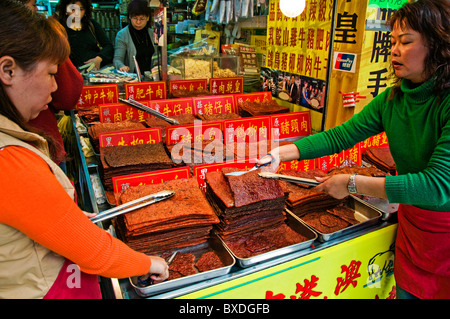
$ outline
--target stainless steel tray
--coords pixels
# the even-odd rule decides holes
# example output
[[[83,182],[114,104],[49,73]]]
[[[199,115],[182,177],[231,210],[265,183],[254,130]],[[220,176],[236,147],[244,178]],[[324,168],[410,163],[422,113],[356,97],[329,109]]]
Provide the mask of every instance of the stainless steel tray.
[[[381,212],[368,205],[364,202],[360,200],[350,196],[348,200],[345,205],[350,208],[355,210],[355,217],[360,223],[350,226],[335,232],[326,234],[319,231],[305,222],[298,216],[287,210],[289,212],[299,221],[306,226],[314,231],[318,236],[318,241],[324,242],[340,237],[347,234],[370,226],[376,223],[380,220],[381,216]]]
[[[212,249],[219,257],[225,266],[223,267],[199,273],[192,275],[170,280],[144,287],[140,287],[137,283],[137,277],[130,277],[129,280],[132,286],[138,295],[142,297],[147,297],[183,287],[195,283],[207,280],[224,275],[228,274],[235,263],[235,259],[223,245],[216,235],[213,234],[209,240],[206,243],[177,250],[179,253],[192,253],[196,258],[196,260],[204,253]]]
[[[247,258],[241,258],[236,255],[226,244],[220,236],[218,236],[223,244],[234,257],[238,266],[245,268],[250,267],[256,264],[270,260],[274,258],[286,255],[309,247],[314,240],[317,239],[317,234],[308,227],[301,222],[291,213],[287,211],[286,218],[286,222],[293,230],[309,239],[305,241],[297,244],[288,246],[264,253]]]
[[[388,200],[386,200],[374,197],[365,197],[361,199],[357,197],[356,198],[356,199],[363,202],[369,206],[377,210],[382,214],[381,219],[384,220],[388,220],[397,212],[398,208],[399,205],[394,203],[390,204]]]

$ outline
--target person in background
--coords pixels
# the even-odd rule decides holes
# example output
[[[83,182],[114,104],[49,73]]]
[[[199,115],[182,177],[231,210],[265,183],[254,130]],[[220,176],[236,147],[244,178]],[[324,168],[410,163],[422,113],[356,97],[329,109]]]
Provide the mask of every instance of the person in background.
[[[145,71],[151,71],[152,67],[152,57],[155,51],[154,45],[152,39],[153,32],[149,26],[149,22],[151,14],[151,9],[149,8],[147,0],[133,0],[128,4],[127,11],[129,20],[131,23],[117,33],[115,44],[115,50],[113,63],[116,68],[121,71],[135,73],[137,72],[135,66],[133,56],[135,56],[141,73],[144,74]]]
[[[394,269],[398,298],[450,298],[450,102],[450,0],[420,0],[416,2],[408,2],[391,16],[389,23],[391,30],[391,58],[395,84],[377,96],[362,110],[344,123],[331,129],[308,137],[289,145],[273,149],[270,153],[275,161],[271,169],[275,170],[281,161],[310,159],[341,152],[370,137],[385,131],[389,142],[389,147],[395,162],[398,175],[384,178],[342,174],[326,178],[315,178],[322,183],[315,188],[337,198],[343,198],[354,192],[388,200],[392,203],[399,203]],[[259,164],[266,163],[271,157],[266,156],[258,160]]]
[[[57,126],[57,120],[55,114],[60,111],[69,111],[74,109],[79,98],[83,87],[83,78],[68,57],[65,61],[58,66],[58,71],[55,77],[58,87],[56,91],[52,93],[52,100],[49,104],[47,109],[39,113],[38,117],[29,121],[30,125],[37,129],[41,129],[44,133],[40,134],[46,134],[53,139],[54,150],[52,150],[52,159],[66,172],[65,160],[66,152],[64,148],[63,140]],[[36,0],[18,0],[36,13],[37,11]]]
[[[164,259],[136,252],[88,219],[74,201],[74,188],[64,173],[49,157],[48,141],[33,131],[27,123],[38,116],[51,100],[51,94],[58,89],[55,77],[59,65],[69,57],[70,49],[64,28],[54,19],[47,19],[42,15],[36,14],[14,0],[2,0],[0,4],[0,285],[0,298],[10,299],[55,298],[101,298],[98,275],[114,278],[124,278],[132,276],[150,276],[153,280],[160,281],[168,278],[168,266]]]
[[[73,64],[78,68],[87,64],[94,63],[95,69],[99,69],[104,66],[112,63],[114,51],[114,46],[105,33],[100,24],[91,18],[92,10],[92,5],[90,0],[82,0],[78,1],[70,0],[60,0],[57,9],[59,22],[64,26],[67,32],[71,50],[70,58]]]

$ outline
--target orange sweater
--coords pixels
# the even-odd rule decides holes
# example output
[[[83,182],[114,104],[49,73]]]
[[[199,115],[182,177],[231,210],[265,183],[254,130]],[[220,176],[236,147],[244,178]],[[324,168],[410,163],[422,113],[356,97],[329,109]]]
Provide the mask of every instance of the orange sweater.
[[[6,224],[19,230],[38,243],[76,263],[83,272],[114,278],[122,278],[143,275],[149,271],[151,263],[150,258],[144,254],[135,251],[94,224],[88,219],[59,183],[45,162],[36,154],[22,147],[10,146],[0,150],[0,223]]]

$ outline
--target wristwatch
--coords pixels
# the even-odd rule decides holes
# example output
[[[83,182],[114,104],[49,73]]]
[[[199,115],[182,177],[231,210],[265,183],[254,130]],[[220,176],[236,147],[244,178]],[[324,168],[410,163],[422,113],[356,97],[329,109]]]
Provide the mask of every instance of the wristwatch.
[[[355,175],[356,177],[357,173],[352,173],[354,174],[351,174],[349,179],[347,187],[350,194],[356,194],[357,192],[355,180]]]

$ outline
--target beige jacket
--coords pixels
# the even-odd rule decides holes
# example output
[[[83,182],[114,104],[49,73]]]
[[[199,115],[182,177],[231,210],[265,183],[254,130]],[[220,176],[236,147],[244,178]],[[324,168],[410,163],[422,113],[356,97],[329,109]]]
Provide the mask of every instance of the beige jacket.
[[[35,242],[18,230],[7,225],[0,223],[0,298],[5,298],[10,299],[17,298],[26,299],[43,298],[51,287],[56,279],[65,260],[65,258],[55,253]],[[44,159],[58,180],[70,196],[74,198],[75,191],[70,181],[61,169],[49,157],[47,141],[39,135],[22,130],[19,126],[0,114],[0,149],[6,147],[14,145],[24,147],[37,154]]]

